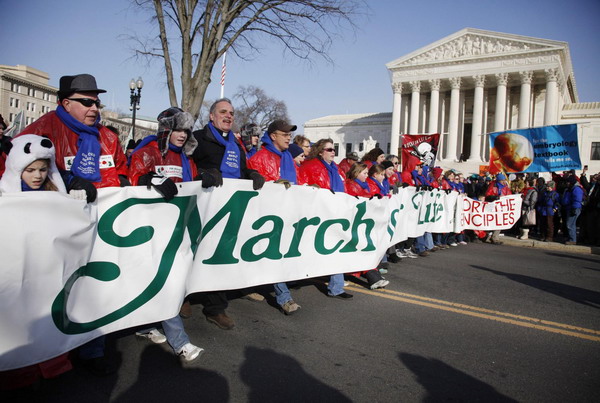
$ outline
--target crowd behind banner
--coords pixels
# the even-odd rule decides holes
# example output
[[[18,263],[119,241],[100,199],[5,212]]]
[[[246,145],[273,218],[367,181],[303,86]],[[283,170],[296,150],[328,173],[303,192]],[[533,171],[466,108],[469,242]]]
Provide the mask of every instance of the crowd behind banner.
[[[204,350],[191,342],[181,319],[192,316],[190,294],[194,294],[207,321],[225,330],[235,327],[234,319],[228,316],[226,290],[237,289],[250,300],[265,299],[251,287],[271,284],[281,313],[289,316],[300,309],[286,282],[327,275],[327,296],[341,300],[354,299],[345,289],[348,280],[374,290],[390,284],[384,275],[398,263],[473,242],[501,243],[500,230],[517,229],[522,239],[537,233],[545,240],[598,242],[597,234],[599,199],[599,174],[588,180],[585,171],[578,178],[573,171],[554,175],[550,183],[532,174],[469,175],[435,166],[438,137],[422,136],[412,144],[410,168],[400,169],[400,158],[375,147],[360,158],[353,151],[338,165],[332,139],[314,140],[295,134],[296,126],[277,119],[264,129],[247,123],[238,134],[233,124],[234,110],[230,99],[219,99],[210,107],[208,125],[194,132],[190,113],[173,107],[158,114],[159,130],[123,152],[114,133],[99,123],[100,93],[93,75],[62,76],[57,110],[44,115],[3,147],[0,156],[0,200],[4,209],[21,213],[9,214],[13,236],[2,227],[3,245],[10,245],[11,265],[4,267],[1,298],[15,308],[2,312],[2,329],[13,328],[2,340],[1,368],[12,370],[0,373],[0,388],[8,389],[30,384],[40,377],[50,378],[71,370],[74,355],[95,376],[115,372],[104,356],[105,335],[131,326],[136,335],[156,343],[168,342],[176,355],[189,362],[201,356]],[[48,285],[38,295],[21,278]],[[146,282],[140,280],[139,271],[122,269],[135,266],[149,275]],[[45,248],[43,253],[32,254],[33,245]],[[36,351],[34,356],[25,356],[23,351]]]

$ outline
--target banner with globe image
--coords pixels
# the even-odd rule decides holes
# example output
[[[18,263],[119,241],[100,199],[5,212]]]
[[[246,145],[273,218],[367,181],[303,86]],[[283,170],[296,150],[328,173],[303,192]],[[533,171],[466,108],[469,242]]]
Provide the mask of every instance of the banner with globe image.
[[[559,125],[517,130],[507,130],[490,134],[490,173],[506,172],[510,173],[525,172],[554,172],[575,169],[581,169],[581,162],[579,154],[577,128],[576,124]]]

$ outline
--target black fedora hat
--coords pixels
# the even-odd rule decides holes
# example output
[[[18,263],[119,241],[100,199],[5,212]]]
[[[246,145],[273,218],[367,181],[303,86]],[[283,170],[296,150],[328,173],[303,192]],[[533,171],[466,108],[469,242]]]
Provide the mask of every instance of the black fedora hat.
[[[89,74],[77,74],[79,75],[67,76],[62,76],[60,79],[59,91],[58,92],[59,98],[63,98],[67,96],[76,92],[86,92],[105,93],[107,90],[99,89],[97,86],[95,77]]]

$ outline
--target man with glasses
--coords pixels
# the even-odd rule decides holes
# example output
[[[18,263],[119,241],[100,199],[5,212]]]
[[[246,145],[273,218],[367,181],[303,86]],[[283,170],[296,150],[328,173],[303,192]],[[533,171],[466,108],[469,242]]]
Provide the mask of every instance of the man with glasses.
[[[101,103],[98,95],[107,91],[98,88],[94,76],[87,74],[61,77],[58,94],[57,109],[44,115],[24,129],[22,133],[45,135],[54,143],[56,150],[56,166],[62,171],[68,189],[82,189],[86,191],[88,203],[96,198],[96,188],[127,185],[127,161],[117,136],[107,128],[99,124]]]
[[[49,138],[54,144],[56,151],[56,164],[62,174],[67,186],[67,190],[86,190],[87,202],[93,202],[96,198],[96,188],[119,186],[128,184],[126,159],[117,136],[107,128],[99,124],[101,103],[97,95],[106,91],[98,88],[94,77],[89,74],[77,74],[79,75],[61,77],[58,94],[57,109],[44,115],[24,129],[22,133],[43,135]],[[116,371],[104,360],[105,336],[100,336],[79,348],[79,357],[86,368],[95,375],[104,376]]]

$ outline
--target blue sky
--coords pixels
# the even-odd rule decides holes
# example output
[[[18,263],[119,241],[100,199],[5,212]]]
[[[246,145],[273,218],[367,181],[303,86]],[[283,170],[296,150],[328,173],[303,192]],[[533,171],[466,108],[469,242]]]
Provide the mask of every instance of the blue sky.
[[[478,0],[424,0],[413,2],[389,0],[368,0],[371,15],[357,20],[358,30],[354,33],[347,30],[334,42],[330,52],[334,65],[315,57],[312,64],[285,55],[277,43],[263,42],[263,51],[253,61],[243,61],[228,53],[227,75],[225,95],[230,97],[240,85],[253,85],[261,87],[271,96],[286,102],[292,123],[302,125],[307,120],[332,114],[391,111],[392,97],[389,76],[384,64],[467,27],[569,42],[580,102],[600,101],[600,80],[597,72],[600,65],[600,2],[596,0],[573,0],[569,2],[554,0]],[[25,64],[49,73],[51,85],[58,86],[59,76],[86,72],[95,75],[100,87],[109,91],[101,98],[110,108],[128,111],[129,103],[128,81],[141,75],[145,82],[139,114],[154,117],[169,105],[162,65],[158,61],[149,66],[142,61],[131,58],[131,44],[122,37],[137,32],[149,32],[148,16],[137,12],[127,0],[57,0],[0,0],[3,18],[0,26],[0,64]],[[214,71],[213,83],[208,89],[206,98],[215,100],[220,94],[219,80],[220,64]]]

